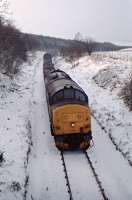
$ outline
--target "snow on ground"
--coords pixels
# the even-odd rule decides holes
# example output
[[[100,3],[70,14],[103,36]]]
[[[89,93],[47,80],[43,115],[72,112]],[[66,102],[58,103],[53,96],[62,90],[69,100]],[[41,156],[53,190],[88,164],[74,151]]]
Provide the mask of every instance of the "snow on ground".
[[[61,69],[67,72],[85,91],[89,97],[91,109],[94,115],[117,145],[119,148],[127,158],[129,160],[132,162],[132,114],[124,104],[122,100],[120,99],[119,94],[121,89],[124,85],[124,81],[126,81],[129,77],[132,72],[132,56],[131,51],[126,51],[110,52],[106,53],[106,52],[94,54],[92,57],[85,56],[80,58],[79,63],[76,67],[72,67],[70,63],[65,62],[64,59],[60,58],[60,57],[55,60],[56,64],[56,67]]]
[[[53,138],[50,134],[50,128],[42,69],[42,58],[43,54],[38,52],[32,64],[25,64],[20,74],[11,80],[7,77],[0,74],[0,152],[4,152],[4,161],[0,163],[0,200],[44,200],[56,200],[60,199],[67,200],[69,199],[60,155],[59,151],[56,149]],[[79,83],[88,95],[92,112],[99,122],[104,126],[104,132],[93,118],[92,120],[93,136],[95,144],[94,148],[88,150],[89,155],[99,176],[106,193],[110,199],[114,200],[119,199],[123,200],[125,199],[130,200],[132,196],[131,183],[132,177],[131,173],[132,169],[113,145],[105,131],[112,136],[115,142],[125,154],[128,159],[132,160],[132,138],[131,134],[132,126],[132,116],[118,95],[124,84],[125,79],[130,75],[132,63],[131,51],[120,51],[122,52],[96,54],[91,57],[85,56],[80,59],[79,65],[73,68],[70,63],[66,63],[62,58],[56,58],[56,66],[64,70],[71,75],[71,77]],[[92,174],[87,164],[81,154],[76,153],[66,154],[66,164],[70,178],[71,188],[75,199],[100,199],[95,194],[97,190],[97,186],[94,182]]]
[[[26,175],[27,159],[27,153],[29,148],[30,138],[30,126],[29,122],[30,102],[34,72],[34,67],[37,65],[38,59],[35,59],[34,63],[25,63],[22,67],[22,71],[16,76],[12,79],[10,79],[5,75],[0,74],[0,151],[3,155],[4,160],[0,162],[0,200],[20,200],[25,198]],[[30,62],[32,62],[32,57],[30,54]]]
[[[92,119],[92,126],[94,141],[94,147],[91,147],[93,148],[87,150],[89,157],[92,162],[96,172],[98,175],[102,184],[108,199],[113,200],[131,200],[132,198],[132,190],[131,186],[132,174],[132,167],[128,164],[127,160],[123,158],[120,152],[116,150],[114,146],[108,136],[100,127],[97,122],[93,117]]]
[[[29,175],[29,185],[27,199],[30,200],[34,199],[35,200],[57,200],[59,199],[68,200],[69,198],[67,191],[66,182],[64,176],[63,168],[60,153],[55,146],[55,144],[50,132],[50,126],[46,98],[44,82],[43,73],[43,58],[38,66],[34,80],[33,90],[32,97],[32,107],[30,115],[31,126],[32,138],[32,144],[31,153],[29,161],[28,171]],[[41,57],[42,58],[42,54]]]

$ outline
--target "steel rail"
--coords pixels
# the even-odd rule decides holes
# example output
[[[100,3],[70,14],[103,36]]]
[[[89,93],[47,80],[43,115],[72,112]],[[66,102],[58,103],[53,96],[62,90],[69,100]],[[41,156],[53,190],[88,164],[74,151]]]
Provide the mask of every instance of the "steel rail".
[[[87,160],[89,164],[94,177],[95,177],[96,182],[99,188],[99,190],[101,193],[104,200],[109,200],[109,199],[106,194],[101,182],[99,179],[99,178],[96,172],[91,160],[90,161],[90,157],[89,157],[87,152],[85,151],[83,151]]]
[[[62,163],[64,170],[66,182],[66,185],[68,189],[69,199],[72,200],[73,200],[72,192],[71,189],[68,175],[66,166],[64,156],[63,151],[60,152],[61,156]]]

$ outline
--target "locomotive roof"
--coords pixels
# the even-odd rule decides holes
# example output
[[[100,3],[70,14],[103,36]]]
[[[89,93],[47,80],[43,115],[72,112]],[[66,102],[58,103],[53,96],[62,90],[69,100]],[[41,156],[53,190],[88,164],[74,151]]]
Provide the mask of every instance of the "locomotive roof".
[[[76,83],[72,80],[68,79],[60,79],[56,80],[47,86],[48,92],[50,95],[51,96],[52,96],[57,92],[64,89],[65,88],[71,88],[71,87],[75,89],[77,89],[84,93],[85,93],[81,87]]]
[[[63,79],[71,79],[69,75],[62,71],[52,71],[47,75],[47,79],[50,81],[49,84],[52,80],[53,82],[58,79],[60,79],[58,80]]]
[[[43,56],[44,59],[51,59],[52,58],[51,54],[47,53],[46,52]]]

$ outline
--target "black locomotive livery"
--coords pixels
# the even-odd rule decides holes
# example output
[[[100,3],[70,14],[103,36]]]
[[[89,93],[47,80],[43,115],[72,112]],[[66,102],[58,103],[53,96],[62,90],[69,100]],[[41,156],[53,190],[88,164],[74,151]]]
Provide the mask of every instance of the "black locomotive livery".
[[[60,150],[66,150],[77,149],[86,150],[90,145],[92,139],[91,122],[91,117],[90,110],[88,104],[88,98],[83,90],[77,83],[72,80],[70,76],[63,71],[54,68],[54,66],[52,62],[52,58],[50,54],[46,53],[43,58],[44,59],[43,64],[44,82],[45,80],[46,94],[48,107],[51,129],[51,133],[54,137],[56,146]]]

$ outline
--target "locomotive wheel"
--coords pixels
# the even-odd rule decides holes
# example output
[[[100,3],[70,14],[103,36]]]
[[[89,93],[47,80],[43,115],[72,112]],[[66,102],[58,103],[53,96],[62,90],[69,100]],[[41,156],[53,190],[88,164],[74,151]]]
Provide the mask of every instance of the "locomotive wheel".
[[[90,146],[90,141],[83,141],[80,145],[80,149],[83,150],[87,150]]]
[[[68,144],[64,143],[62,143],[55,141],[56,147],[61,151],[69,150],[69,148]]]
[[[64,142],[64,140],[63,136],[59,136],[58,138],[58,136],[54,136],[54,138],[56,146],[60,151],[67,150],[69,149],[69,147],[68,143]]]

